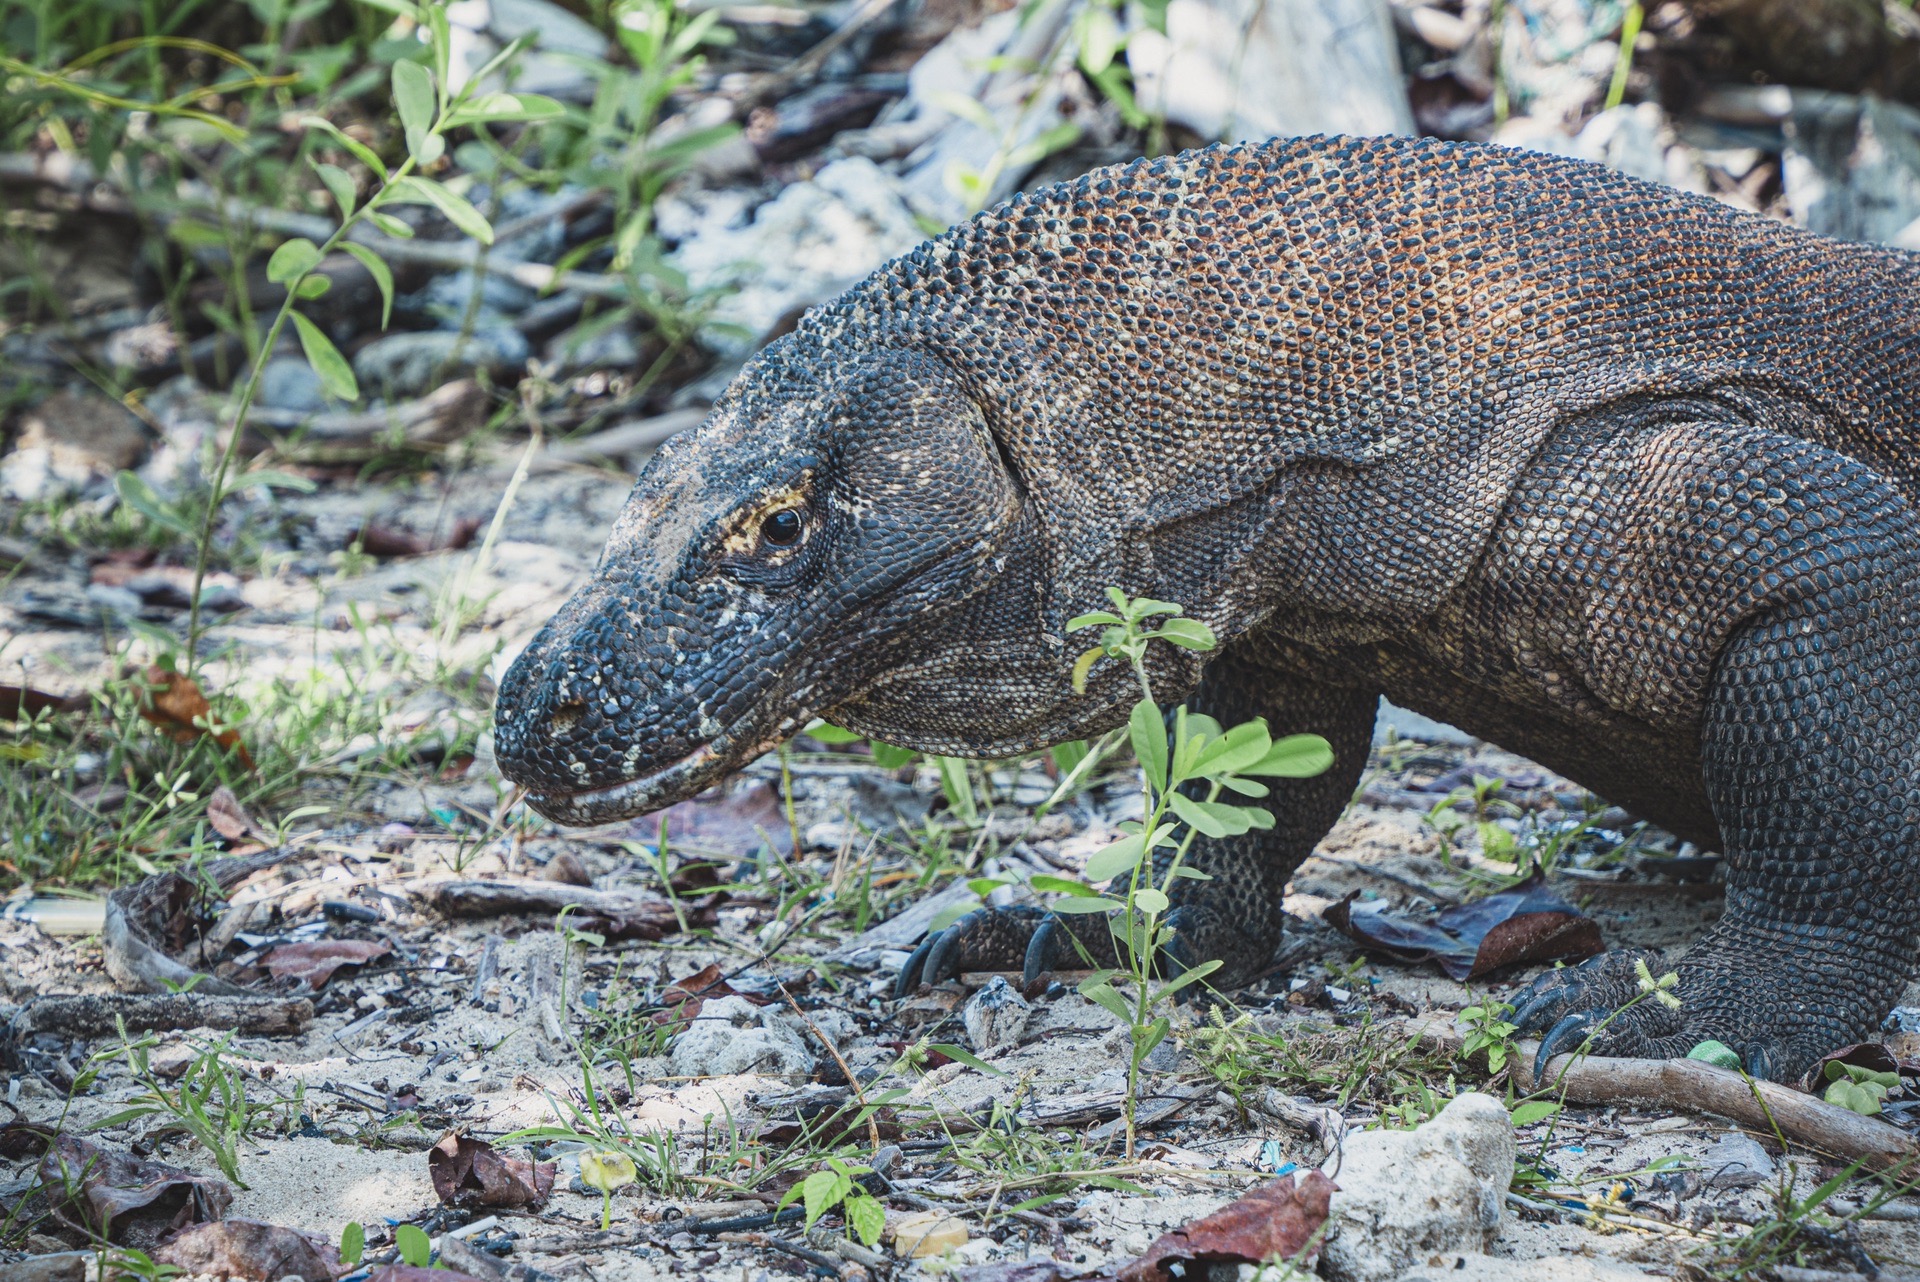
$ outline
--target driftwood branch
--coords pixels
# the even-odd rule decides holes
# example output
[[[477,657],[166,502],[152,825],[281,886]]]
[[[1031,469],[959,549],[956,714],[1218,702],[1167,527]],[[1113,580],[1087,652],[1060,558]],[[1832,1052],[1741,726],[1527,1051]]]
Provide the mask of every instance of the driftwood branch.
[[[17,1011],[8,1026],[14,1039],[40,1032],[54,1032],[91,1038],[116,1032],[120,1020],[130,1032],[207,1028],[261,1035],[288,1035],[302,1033],[311,1023],[315,1014],[311,1000],[220,996],[190,992],[173,994],[50,995],[34,999]]]
[[[1859,1162],[1870,1171],[1920,1167],[1920,1142],[1887,1123],[1832,1105],[1812,1095],[1775,1083],[1753,1080],[1701,1061],[1557,1056],[1547,1063],[1543,1082],[1536,1082],[1532,1069],[1538,1041],[1516,1042],[1516,1056],[1508,1061],[1515,1084],[1523,1090],[1563,1096],[1568,1103],[1647,1107],[1725,1117],[1762,1136],[1774,1135],[1840,1162]],[[1438,1015],[1413,1025],[1412,1038],[1443,1050],[1458,1051],[1464,1040],[1454,1029],[1451,1015]]]
[[[657,904],[655,899],[547,881],[498,879],[425,881],[412,884],[408,889],[448,917],[482,918],[531,913],[556,913],[569,907],[611,915],[635,912]]]

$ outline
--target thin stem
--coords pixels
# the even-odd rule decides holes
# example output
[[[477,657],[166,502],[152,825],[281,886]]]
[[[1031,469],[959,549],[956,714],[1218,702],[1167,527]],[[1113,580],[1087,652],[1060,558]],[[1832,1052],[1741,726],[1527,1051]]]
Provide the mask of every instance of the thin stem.
[[[310,273],[288,282],[285,297],[252,364],[251,371],[233,411],[230,431],[218,458],[198,536],[190,599],[185,670],[190,677],[194,674],[201,630],[203,582],[209,562],[214,523],[225,496],[225,484],[246,423],[246,416],[255,397],[267,363],[299,297],[299,287]],[[410,156],[363,205],[344,220],[319,248],[319,261],[345,239],[350,228],[377,205],[397,181],[409,174],[417,162]]]

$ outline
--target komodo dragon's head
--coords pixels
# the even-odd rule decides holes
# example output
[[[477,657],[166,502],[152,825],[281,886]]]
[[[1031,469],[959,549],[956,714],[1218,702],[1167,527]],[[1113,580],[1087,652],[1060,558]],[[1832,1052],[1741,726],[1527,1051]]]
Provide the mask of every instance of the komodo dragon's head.
[[[692,795],[822,716],[911,748],[971,755],[1017,751],[1074,736],[1092,701],[1067,698],[1070,657],[1042,643],[1042,600],[1020,486],[957,374],[933,356],[880,346],[789,359],[777,343],[752,364],[698,429],[669,443],[644,471],[615,525],[595,575],[540,632],[506,675],[497,702],[497,761],[543,815],[570,824],[596,823],[647,812]]]

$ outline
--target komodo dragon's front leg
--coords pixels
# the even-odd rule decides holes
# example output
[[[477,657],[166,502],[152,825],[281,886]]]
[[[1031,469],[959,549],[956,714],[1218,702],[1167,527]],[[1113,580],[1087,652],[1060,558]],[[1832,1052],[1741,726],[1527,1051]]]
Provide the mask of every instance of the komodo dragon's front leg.
[[[1274,828],[1230,838],[1197,840],[1187,860],[1212,880],[1175,879],[1167,923],[1177,934],[1171,950],[1176,961],[1188,965],[1216,958],[1224,963],[1209,981],[1222,988],[1249,981],[1268,962],[1281,939],[1285,883],[1338,818],[1352,795],[1370,750],[1379,693],[1275,669],[1261,662],[1259,637],[1245,639],[1209,665],[1188,706],[1229,726],[1264,715],[1276,735],[1311,732],[1326,736],[1335,753],[1335,765],[1318,777],[1298,780],[1276,779],[1265,803],[1275,816]],[[980,909],[927,939],[903,967],[896,990],[904,996],[923,979],[934,984],[966,971],[1022,968],[1030,979],[1043,970],[1080,965],[1069,927],[1094,959],[1111,965],[1113,941],[1102,917],[1052,917],[1037,908]]]
[[[1596,1029],[1599,1054],[1678,1057],[1708,1038],[1733,1047],[1756,1077],[1791,1081],[1827,1051],[1871,1035],[1909,977],[1920,923],[1920,667],[1920,560],[1913,508],[1887,479],[1853,459],[1797,440],[1715,425],[1650,433],[1633,448],[1641,463],[1621,484],[1588,487],[1623,511],[1606,565],[1590,557],[1588,582],[1618,573],[1628,581],[1593,604],[1589,649],[1638,650],[1635,689],[1644,696],[1687,686],[1697,671],[1705,683],[1705,705],[1685,732],[1698,735],[1702,778],[1728,863],[1726,913],[1678,965],[1678,1010],[1647,998],[1634,969],[1645,954],[1617,951],[1541,977],[1520,999],[1514,1022],[1524,1031],[1545,1031],[1539,1059],[1577,1047]],[[1723,643],[1696,664],[1689,654],[1718,617],[1730,621]],[[1550,573],[1565,571],[1566,558],[1535,543]],[[1582,525],[1578,504],[1561,504],[1561,528]]]

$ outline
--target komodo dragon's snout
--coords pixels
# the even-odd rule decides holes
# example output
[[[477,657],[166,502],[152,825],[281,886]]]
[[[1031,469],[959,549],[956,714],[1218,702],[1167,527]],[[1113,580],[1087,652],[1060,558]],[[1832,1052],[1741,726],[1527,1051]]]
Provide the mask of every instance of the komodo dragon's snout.
[[[580,825],[646,813],[699,791],[854,696],[877,675],[871,656],[906,630],[991,588],[1019,526],[1019,494],[974,402],[938,361],[907,351],[868,353],[816,378],[783,370],[775,350],[761,357],[697,430],[668,444],[639,477],[591,581],[543,628],[506,674],[497,705],[497,756],[506,777],[527,787],[530,805],[554,820]]]

